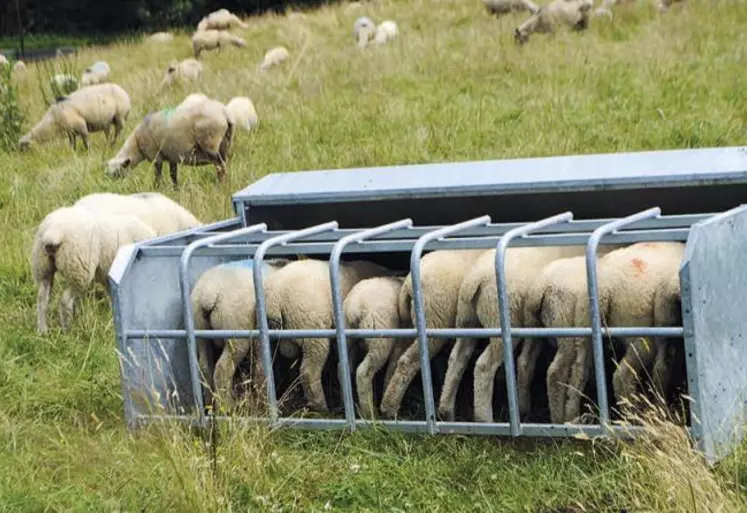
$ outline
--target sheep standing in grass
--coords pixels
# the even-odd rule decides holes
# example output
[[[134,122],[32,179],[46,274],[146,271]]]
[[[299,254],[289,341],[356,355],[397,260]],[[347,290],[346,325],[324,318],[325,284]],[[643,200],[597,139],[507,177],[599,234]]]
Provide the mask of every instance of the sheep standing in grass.
[[[398,309],[399,295],[404,278],[398,277],[376,277],[360,281],[351,289],[343,304],[347,327],[351,329],[396,329],[402,327]],[[365,350],[365,357],[355,370],[359,407],[363,415],[372,418],[375,414],[373,394],[373,380],[376,373],[387,364],[384,380],[385,389],[394,371],[394,366],[405,348],[401,340],[390,338],[367,338],[361,339],[360,347]],[[350,350],[350,361],[355,361],[356,344],[352,343]]]
[[[530,0],[483,0],[484,6],[489,13],[496,16],[500,16],[514,12],[518,12],[527,11],[533,14],[538,13],[540,9],[539,6]]]
[[[197,330],[256,330],[255,297],[251,261],[244,260],[215,266],[203,273],[197,281],[191,293],[191,303]],[[239,365],[248,356],[252,346],[257,346],[256,340],[248,339],[232,339],[228,340],[208,339],[198,339],[197,343],[199,367],[207,386],[204,390],[205,405],[212,405],[215,412],[221,405],[230,411],[235,405],[232,389],[233,380]],[[284,259],[267,259],[262,273],[266,277],[290,262]],[[259,377],[256,372],[252,372],[254,380]],[[259,364],[255,357],[255,366]]]
[[[148,113],[126,140],[116,156],[107,162],[107,175],[121,177],[144,160],[153,161],[156,181],[160,183],[162,172],[163,162],[168,161],[172,183],[177,186],[177,169],[179,163],[192,166],[211,164],[215,166],[219,181],[225,179],[227,159],[234,129],[232,118],[224,105],[214,100],[206,99],[188,108],[181,107]]]
[[[398,29],[397,24],[391,20],[387,20],[378,25],[374,38],[374,42],[379,45],[384,44],[395,39],[398,35]]]
[[[42,143],[67,134],[71,146],[75,149],[77,136],[81,138],[86,149],[89,149],[89,133],[102,131],[109,140],[110,126],[114,125],[114,133],[110,143],[114,144],[118,137],[128,116],[131,106],[130,98],[126,91],[116,84],[107,83],[86,87],[74,92],[51,105],[42,119],[19,142],[21,150],[26,150],[31,144]]]
[[[197,31],[216,30],[228,30],[236,27],[244,29],[248,28],[248,25],[237,16],[226,9],[219,9],[202,18],[197,27]]]
[[[678,300],[678,291],[674,286],[685,244],[677,243],[640,243],[610,252],[597,260],[597,273],[599,289],[599,303],[603,326],[660,326],[671,322],[676,307],[671,302]],[[527,316],[534,317],[545,327],[587,327],[591,325],[586,275],[585,258],[559,260],[547,266],[530,291],[526,304]],[[557,338],[558,350],[548,370],[547,385],[551,419],[553,423],[577,422],[579,418],[581,397],[593,366],[590,340],[585,338]],[[627,338],[622,340],[625,354],[613,377],[613,387],[616,400],[620,402],[630,398],[643,371],[648,370],[657,354],[644,338]],[[665,376],[659,363],[660,375]],[[666,356],[662,350],[661,359]]]
[[[171,42],[174,38],[173,34],[169,32],[157,32],[148,36],[148,41],[160,43],[164,43]]]
[[[454,327],[457,313],[458,291],[464,278],[485,250],[455,250],[451,251],[435,251],[422,257],[420,271],[426,323],[427,328],[447,328]],[[379,410],[386,416],[395,417],[408,387],[420,369],[419,345],[416,339],[408,344],[408,348],[399,359],[393,376],[385,390]],[[400,291],[399,306],[399,314],[402,319],[414,326],[416,321],[412,291],[412,277],[409,273]],[[434,358],[447,342],[445,338],[428,338],[429,358]]]
[[[201,63],[195,59],[191,58],[180,61],[181,62],[175,60],[170,63],[164,74],[161,84],[159,85],[159,89],[169,86],[175,82],[198,81],[201,77],[203,67]]]
[[[456,321],[456,328],[500,328],[500,314],[498,308],[498,296],[495,267],[496,250],[489,250],[482,255],[465,277],[459,288]],[[524,326],[523,304],[530,285],[539,271],[550,262],[559,258],[583,254],[584,248],[579,246],[545,247],[509,248],[506,254],[505,275],[510,304],[509,308],[512,327]],[[503,346],[501,337],[493,337],[478,360],[474,371],[474,417],[477,422],[492,422],[492,404],[495,375],[503,361]],[[446,420],[454,421],[456,395],[469,360],[477,345],[477,339],[458,337],[449,357],[449,362],[439,404],[439,415]],[[521,339],[514,338],[512,347],[516,348]]]
[[[152,192],[143,192],[129,195],[122,195],[114,193],[98,193],[90,194],[79,199],[74,205],[100,209],[115,214],[132,214],[155,230],[157,237],[197,227],[203,225],[193,214],[179,204],[163,194]]]
[[[307,259],[294,262],[272,274],[264,283],[265,291],[268,323],[271,329],[330,329],[334,327],[334,320],[332,312],[332,293],[329,275],[329,262],[325,261]],[[284,340],[279,349],[287,356],[292,356],[291,350],[297,347],[302,354],[300,369],[300,377],[304,395],[310,407],[318,411],[328,411],[327,401],[321,383],[322,372],[330,351],[330,341],[326,338],[304,338],[292,340]],[[367,261],[350,261],[340,263],[341,292],[343,301],[355,284],[364,279],[379,276],[386,276],[391,274],[386,268]]]
[[[180,109],[188,109],[193,107],[203,102],[203,101],[210,100],[205,94],[201,93],[191,93],[175,108]]]
[[[31,256],[32,274],[38,287],[37,302],[37,329],[40,334],[47,331],[46,319],[48,306],[55,275],[59,273],[65,280],[67,285],[60,300],[59,310],[60,322],[64,330],[68,329],[74,315],[76,301],[89,287],[95,279],[108,289],[108,272],[119,248],[124,245],[155,237],[155,231],[134,215],[116,214],[103,210],[79,205],[59,208],[46,216],[39,226],[34,237]]]
[[[576,31],[585,30],[588,26],[590,12],[594,0],[552,0],[551,3],[534,13],[514,31],[515,41],[519,44],[524,44],[532,33],[553,33],[558,26],[566,25]]]
[[[98,61],[84,70],[80,80],[81,86],[85,86],[98,84],[107,82],[110,74],[110,66],[104,61]]]
[[[248,131],[257,126],[259,121],[257,113],[253,103],[248,97],[234,97],[226,104],[226,108],[232,117],[236,127],[239,127],[247,131]]]
[[[289,53],[287,49],[282,46],[278,46],[267,51],[262,61],[259,66],[261,70],[265,70],[269,68],[280,64],[285,61],[289,58]]]
[[[375,37],[376,31],[376,25],[368,16],[362,16],[357,18],[354,24],[354,29],[353,34],[359,48],[364,48]]]
[[[241,38],[223,30],[207,30],[195,32],[191,40],[195,59],[199,59],[202,52],[218,49],[231,45],[237,47],[246,47],[245,41]]]

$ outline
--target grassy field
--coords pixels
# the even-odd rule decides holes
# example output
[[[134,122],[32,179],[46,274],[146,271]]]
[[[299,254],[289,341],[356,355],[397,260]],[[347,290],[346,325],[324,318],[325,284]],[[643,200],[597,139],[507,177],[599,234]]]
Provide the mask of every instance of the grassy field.
[[[127,90],[134,102],[126,133],[150,110],[174,105],[195,89],[222,100],[245,94],[254,100],[261,120],[256,133],[239,132],[225,184],[216,184],[213,168],[180,168],[180,189],[161,188],[207,222],[231,216],[230,194],[270,172],[564,154],[745,144],[747,137],[747,2],[691,1],[661,17],[646,5],[620,11],[614,21],[594,19],[588,33],[533,37],[525,47],[515,47],[511,31],[523,15],[490,18],[477,0],[380,0],[361,8],[325,7],[298,21],[270,15],[250,20],[250,28],[242,32],[248,47],[206,54],[201,85],[154,93],[169,60],[191,56],[187,36],[181,35],[170,45],[154,45],[132,40],[80,52],[77,71],[99,58],[110,62],[113,79]],[[49,335],[35,334],[35,290],[28,261],[34,229],[48,212],[93,191],[135,192],[154,189],[152,167],[143,163],[124,180],[106,179],[103,165],[116,151],[95,133],[90,152],[73,152],[64,139],[24,154],[0,154],[0,440],[0,511],[369,511],[620,512],[747,512],[747,451],[741,449],[715,469],[709,469],[690,450],[681,432],[663,423],[654,427],[661,441],[624,444],[584,441],[531,442],[457,437],[429,438],[377,432],[354,434],[275,432],[228,425],[212,450],[180,428],[160,425],[132,434],[123,428],[122,402],[110,310],[105,300],[85,299],[72,332],[60,333],[54,308]],[[355,18],[364,12],[378,21],[389,18],[398,21],[401,37],[393,44],[360,52],[353,45],[352,28]],[[38,68],[32,66],[18,82],[28,130],[46,110],[37,83]],[[264,52],[279,43],[288,47],[292,57],[285,66],[263,74],[256,70]]]

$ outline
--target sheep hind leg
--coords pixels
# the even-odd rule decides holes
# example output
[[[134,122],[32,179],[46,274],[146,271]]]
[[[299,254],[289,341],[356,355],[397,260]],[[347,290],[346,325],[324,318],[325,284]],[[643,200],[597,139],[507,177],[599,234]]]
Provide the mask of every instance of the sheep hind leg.
[[[153,164],[154,168],[155,176],[155,182],[156,186],[160,185],[162,180],[163,161],[159,159],[156,159]]]
[[[562,424],[565,420],[565,407],[568,390],[566,385],[570,378],[570,371],[572,363],[575,359],[575,348],[571,340],[561,338],[558,341],[558,349],[556,354],[548,369],[546,380],[547,393],[551,422],[554,424]]]
[[[478,359],[475,366],[474,375],[474,418],[476,422],[493,422],[493,413],[492,402],[494,390],[495,376],[498,370],[503,363],[504,357],[503,342],[501,338],[496,337],[490,339],[490,343]],[[517,345],[517,340],[512,343],[514,350]]]
[[[407,348],[406,341],[399,339],[395,339],[391,353],[388,360],[385,372],[383,386],[384,390],[387,388],[396,369],[397,363],[404,352]]]
[[[654,362],[652,376],[654,392],[656,396],[656,400],[665,405],[667,400],[667,395],[671,383],[674,366],[680,363],[675,361],[677,353],[676,341],[662,337],[655,338],[655,346],[656,354]]]
[[[316,411],[323,412],[329,412],[321,380],[323,369],[330,352],[330,340],[323,338],[308,338],[301,340],[302,356],[302,360],[300,368],[300,375],[303,392],[310,408]]]
[[[566,396],[564,422],[580,423],[581,399],[589,377],[589,372],[593,364],[591,358],[592,356],[591,345],[589,341],[585,339],[577,339],[574,341],[575,351],[575,359],[571,362],[568,382],[566,386]]]
[[[43,280],[39,283],[37,298],[37,332],[40,334],[46,333],[47,329],[47,313],[54,279],[54,275],[53,273],[48,276],[45,276]]]
[[[198,366],[201,374],[201,378],[203,386],[203,398],[204,406],[211,409],[214,414],[215,411],[213,392],[214,388],[213,371],[215,367],[215,360],[214,356],[215,348],[211,340],[203,339],[197,339]]]
[[[226,341],[226,344],[215,366],[215,373],[214,377],[215,385],[215,392],[217,397],[218,407],[222,407],[229,411],[235,408],[235,400],[233,396],[232,384],[234,376],[239,365],[247,356],[251,347],[251,341],[247,339],[232,339]]]
[[[643,378],[645,373],[650,369],[656,354],[651,342],[648,338],[639,337],[626,344],[627,349],[623,358],[613,375],[613,386],[615,398],[619,406],[631,403],[635,395],[639,381]]]
[[[455,416],[456,398],[460,383],[466,370],[469,360],[475,349],[477,343],[477,339],[467,338],[458,338],[449,356],[449,360],[439,403],[438,411],[439,415],[443,420],[450,421],[455,421]]]
[[[544,341],[540,340],[525,339],[517,363],[517,388],[520,417],[526,421],[531,409],[531,387],[535,372],[537,361],[544,347]]]
[[[78,294],[72,288],[68,287],[64,291],[60,299],[59,308],[59,313],[60,323],[63,330],[69,330],[74,316],[75,314],[76,302],[78,298]]]
[[[359,408],[362,415],[368,418],[375,418],[375,408],[373,394],[373,379],[377,372],[386,364],[392,349],[392,343],[391,339],[379,338],[369,340],[367,345],[368,349],[367,353],[363,360],[356,370],[356,383],[358,394]]]

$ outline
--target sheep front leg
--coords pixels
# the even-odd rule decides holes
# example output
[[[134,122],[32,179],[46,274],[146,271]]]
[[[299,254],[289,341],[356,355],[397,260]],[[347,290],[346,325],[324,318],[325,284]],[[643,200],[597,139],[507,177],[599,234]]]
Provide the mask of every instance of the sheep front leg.
[[[60,299],[59,308],[59,313],[60,323],[63,329],[64,330],[68,330],[70,326],[75,313],[75,306],[78,294],[71,288],[67,287],[64,291]]]
[[[385,372],[383,387],[386,390],[396,369],[397,363],[404,352],[407,348],[407,341],[400,339],[393,339],[395,340],[390,354]]]
[[[380,411],[385,415],[391,418],[395,416],[400,406],[408,387],[420,369],[419,352],[419,344],[417,340],[414,340],[399,360],[395,371],[386,389],[381,402]],[[428,343],[429,355],[432,360],[446,343],[446,339],[433,339],[429,338]]]
[[[155,174],[155,182],[157,186],[161,184],[162,176],[163,161],[159,158],[156,158],[153,163]]]
[[[113,136],[110,143],[113,147],[121,132],[124,126],[124,121],[122,117],[118,115],[114,117],[113,121],[114,129]]]
[[[470,358],[475,349],[477,343],[477,339],[467,338],[458,338],[450,354],[445,378],[439,403],[438,412],[440,417],[447,421],[455,421],[455,406],[458,389]]]
[[[541,19],[541,12],[539,11],[534,13],[514,31],[514,36],[516,44],[523,44],[527,42],[530,34],[536,31],[539,27]]]
[[[392,339],[380,338],[376,338],[368,341],[367,345],[368,349],[367,353],[363,360],[356,370],[356,384],[358,392],[359,409],[362,415],[371,418],[375,418],[375,409],[373,395],[373,380],[376,373],[386,364],[391,352],[393,343]]]
[[[49,276],[44,278],[39,284],[37,299],[37,332],[40,334],[46,333],[47,329],[47,315],[52,286],[53,287],[54,273]]]
[[[302,360],[300,368],[300,374],[303,391],[309,406],[311,409],[322,412],[329,412],[321,381],[323,369],[330,351],[330,343],[328,339],[320,338],[310,338],[301,340],[302,354]]]
[[[547,391],[551,422],[554,424],[562,424],[565,420],[565,407],[568,390],[566,385],[570,378],[571,365],[575,359],[575,355],[576,351],[574,346],[572,340],[562,338],[558,340],[558,349],[556,354],[548,369],[546,380]]]
[[[520,415],[521,419],[526,420],[531,410],[531,387],[534,376],[537,361],[543,349],[543,345],[544,341],[528,339],[524,339],[521,351],[517,363],[517,389]]]
[[[177,171],[178,165],[176,161],[170,161],[169,164],[169,170],[171,179],[174,186],[175,188],[177,185]]]
[[[621,405],[632,400],[637,388],[637,385],[647,370],[651,368],[655,355],[654,351],[649,340],[643,337],[639,337],[631,341],[629,340],[625,342],[626,351],[624,357],[615,371],[613,375],[613,387],[615,398],[618,404]]]
[[[226,410],[232,410],[235,406],[235,402],[232,389],[233,379],[239,364],[245,359],[249,352],[251,345],[251,341],[247,339],[232,339],[226,341],[226,344],[215,366],[215,391],[218,401],[218,407],[224,406]]]
[[[67,133],[68,139],[68,141],[73,151],[77,150],[76,149],[76,136],[74,132],[71,131]]]

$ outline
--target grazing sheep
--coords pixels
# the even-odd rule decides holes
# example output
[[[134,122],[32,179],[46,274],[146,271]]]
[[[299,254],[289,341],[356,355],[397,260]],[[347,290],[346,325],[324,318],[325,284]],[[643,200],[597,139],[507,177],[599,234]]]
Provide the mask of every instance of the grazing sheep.
[[[368,16],[362,16],[357,18],[354,24],[354,29],[353,34],[359,48],[363,48],[375,37],[376,31],[376,25]]]
[[[226,108],[233,119],[235,126],[242,128],[249,131],[258,125],[258,116],[253,103],[248,97],[234,97],[226,104]]]
[[[265,291],[268,323],[271,329],[330,329],[334,327],[334,320],[332,312],[332,293],[329,275],[329,262],[317,260],[307,259],[293,262],[270,276],[265,282]],[[325,338],[305,338],[285,341],[279,348],[288,357],[292,348],[299,347],[302,355],[300,374],[304,396],[312,409],[319,411],[328,411],[327,403],[321,382],[322,372],[330,351],[330,340]],[[364,279],[379,276],[386,276],[391,274],[385,267],[366,261],[349,261],[340,263],[341,292],[343,301],[355,284]]]
[[[584,30],[588,27],[590,10],[593,5],[593,0],[553,0],[551,3],[534,13],[514,31],[515,41],[519,44],[526,43],[531,33],[553,33],[559,25],[566,25],[577,31]]]
[[[635,3],[635,0],[603,0],[601,6],[594,10],[594,16],[604,15],[612,18],[611,8],[616,5]],[[651,0],[655,8],[661,13],[666,11],[675,3],[683,0]]]
[[[38,287],[37,302],[37,331],[44,334],[47,329],[46,321],[48,305],[55,276],[58,272],[66,280],[67,286],[60,299],[59,314],[62,328],[67,330],[74,315],[76,301],[95,280],[108,289],[108,272],[119,248],[124,245],[156,237],[155,231],[134,215],[114,214],[107,211],[79,205],[59,208],[46,216],[39,226],[34,237],[31,256],[32,274]]]
[[[197,31],[216,30],[227,30],[236,27],[245,29],[249,26],[235,15],[226,9],[219,9],[202,18],[202,19],[197,26]]]
[[[172,60],[164,74],[164,78],[160,84],[159,89],[169,86],[175,82],[196,81],[201,78],[203,67],[201,63],[195,59],[191,58],[188,58],[181,61]]]
[[[107,82],[111,70],[109,65],[104,61],[98,61],[84,70],[80,80],[81,86],[85,86],[103,83]]]
[[[226,31],[218,30],[197,31],[192,37],[192,46],[195,58],[199,59],[203,51],[208,51],[217,49],[219,50],[223,47],[230,45],[237,47],[245,47],[246,43],[243,39]]]
[[[225,179],[227,159],[234,129],[231,116],[223,104],[212,99],[206,99],[187,108],[180,107],[148,113],[130,135],[114,158],[110,159],[107,164],[107,175],[114,177],[122,177],[144,160],[153,161],[156,181],[160,183],[164,161],[169,163],[170,174],[173,184],[177,186],[177,169],[179,163],[191,166],[214,164],[219,181]]]
[[[202,93],[191,93],[175,108],[180,109],[188,109],[206,100],[210,100],[207,96]]]
[[[539,6],[530,0],[483,0],[484,6],[489,13],[499,17],[500,16],[513,12],[527,11],[533,14],[538,13],[540,9]]]
[[[152,192],[144,192],[127,195],[122,195],[114,193],[98,193],[90,194],[79,199],[74,205],[81,206],[86,206],[106,211],[113,214],[129,214],[134,215],[153,229],[157,236],[161,236],[201,226],[202,224],[193,214],[179,204],[163,194]]]
[[[157,32],[148,36],[148,41],[162,43],[171,42],[174,38],[173,34],[169,32]]]
[[[377,26],[374,41],[375,43],[380,45],[395,39],[398,35],[398,29],[397,25],[394,21],[390,20],[386,20]]]
[[[489,250],[480,257],[461,283],[458,293],[456,328],[501,328],[495,267],[496,250]],[[585,248],[581,246],[552,247],[525,247],[509,248],[506,253],[505,276],[510,303],[511,326],[518,327],[524,326],[523,305],[529,287],[538,272],[551,261],[561,258],[583,254]],[[492,403],[495,375],[503,361],[503,346],[501,337],[493,337],[478,360],[474,371],[474,417],[477,422],[492,422]],[[477,340],[472,338],[458,338],[449,356],[449,362],[439,404],[439,415],[446,420],[453,421],[457,391],[469,360],[477,345]],[[516,348],[521,339],[514,338],[512,346]]]
[[[204,272],[197,281],[191,293],[191,301],[195,322],[195,330],[251,330],[256,328],[255,298],[251,260],[244,260],[215,266]],[[220,405],[229,410],[233,408],[235,403],[232,392],[233,379],[240,363],[247,357],[252,346],[258,345],[254,339],[197,339],[198,360],[203,379],[208,383],[204,391],[205,405],[212,405],[215,412]],[[291,261],[284,259],[269,259],[265,261],[264,274],[265,278]],[[253,379],[259,378],[254,371]],[[255,365],[259,363],[255,358]]]
[[[287,60],[289,56],[289,52],[286,48],[282,46],[278,46],[267,51],[259,67],[261,70],[265,70],[271,67],[279,64]]]
[[[350,290],[343,304],[347,327],[351,329],[396,329],[401,327],[401,323],[398,308],[399,295],[404,279],[400,277],[375,277],[360,281]],[[384,387],[386,388],[398,359],[406,347],[400,340],[389,338],[367,338],[360,341],[365,353],[365,357],[356,369],[356,380],[359,408],[364,416],[372,417],[376,414],[373,397],[373,380],[376,373],[388,362],[384,380]],[[351,344],[350,359],[354,362],[355,345]]]
[[[75,150],[77,137],[81,138],[86,149],[89,149],[89,133],[103,131],[108,141],[111,124],[115,128],[110,142],[112,145],[116,141],[128,116],[131,106],[130,97],[124,89],[114,83],[105,83],[86,87],[72,93],[51,105],[40,122],[21,138],[19,144],[22,151],[28,149],[31,144],[42,143],[66,134],[71,145]]]
[[[660,326],[671,322],[675,308],[672,303],[679,295],[673,284],[677,278],[684,247],[683,243],[640,243],[610,252],[597,260],[600,312],[603,324],[609,326]],[[526,306],[528,316],[533,317],[546,327],[587,327],[591,325],[586,277],[585,258],[559,260],[547,266],[530,291]],[[557,338],[558,350],[548,370],[547,385],[551,419],[553,423],[576,422],[579,417],[581,396],[592,368],[591,341],[586,338]],[[639,375],[650,367],[656,353],[644,338],[627,338],[622,340],[626,353],[613,377],[613,388],[617,402],[630,398]],[[665,376],[659,364],[660,376]]]
[[[449,328],[454,326],[457,313],[458,294],[462,281],[485,250],[452,250],[448,251],[435,251],[421,257],[421,278],[426,324],[427,328]],[[388,417],[394,417],[398,410],[408,387],[420,369],[419,346],[417,339],[410,343],[408,348],[398,360],[395,372],[385,390],[379,410]],[[410,320],[414,326],[416,321],[412,292],[412,278],[409,273],[400,291],[399,314],[403,320]],[[429,358],[434,358],[447,342],[445,338],[428,338]]]

